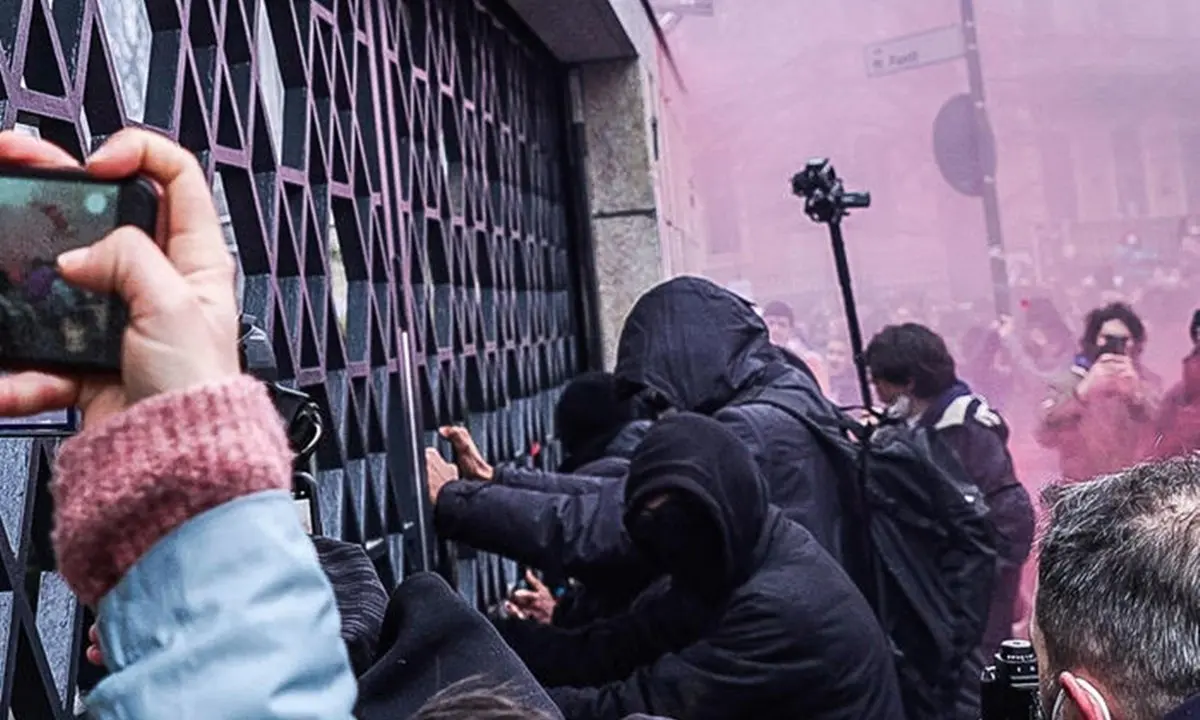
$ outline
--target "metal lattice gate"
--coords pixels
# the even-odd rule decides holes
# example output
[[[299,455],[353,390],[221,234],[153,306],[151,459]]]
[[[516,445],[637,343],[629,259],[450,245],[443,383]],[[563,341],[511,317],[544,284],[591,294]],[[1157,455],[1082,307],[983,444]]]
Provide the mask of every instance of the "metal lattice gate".
[[[246,311],[262,319],[274,341],[281,373],[324,403],[333,432],[318,452],[320,504],[325,533],[368,544],[388,582],[430,559],[429,528],[415,474],[421,444],[432,442],[437,424],[466,420],[493,458],[519,459],[547,435],[557,389],[579,369],[584,331],[575,311],[579,288],[567,227],[562,71],[502,8],[480,0],[0,0],[0,108],[4,123],[50,139],[79,157],[124,125],[141,123],[164,130],[196,153],[212,174],[214,192],[227,220],[227,238],[240,259],[239,291]],[[4,669],[0,711],[23,719],[71,716],[79,674],[82,611],[55,572],[47,540],[51,513],[46,492],[54,443],[32,439],[0,440],[0,661]],[[462,553],[455,560],[460,588],[479,603],[491,602],[511,566]]]

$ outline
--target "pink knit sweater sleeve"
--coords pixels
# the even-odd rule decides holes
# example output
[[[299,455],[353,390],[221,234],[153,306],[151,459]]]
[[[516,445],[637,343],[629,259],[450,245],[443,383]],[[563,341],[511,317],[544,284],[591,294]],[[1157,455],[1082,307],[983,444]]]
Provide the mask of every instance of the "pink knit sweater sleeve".
[[[289,488],[292,457],[280,417],[262,385],[246,375],[220,384],[152,397],[104,423],[62,443],[51,488],[55,504],[54,546],[60,573],[84,602],[94,606],[156,542],[193,517],[228,501],[260,491]]]

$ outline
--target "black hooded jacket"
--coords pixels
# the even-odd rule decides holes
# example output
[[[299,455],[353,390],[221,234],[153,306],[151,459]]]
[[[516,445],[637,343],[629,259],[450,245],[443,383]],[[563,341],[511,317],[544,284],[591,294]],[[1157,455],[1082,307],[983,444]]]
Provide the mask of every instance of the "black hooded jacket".
[[[640,297],[626,321],[620,338],[615,376],[628,389],[649,389],[675,409],[711,416],[739,437],[750,449],[767,482],[770,500],[790,519],[802,524],[837,559],[841,559],[839,535],[841,512],[834,471],[808,429],[779,408],[753,402],[755,395],[769,387],[776,397],[786,397],[789,406],[816,416],[840,412],[820,391],[813,378],[793,365],[769,342],[768,329],[749,302],[705,279],[681,276],[661,284]]]
[[[359,720],[394,720],[410,717],[439,692],[456,683],[467,682],[469,688],[503,687],[505,694],[526,706],[542,712],[547,720],[559,718],[553,704],[535,680],[504,643],[484,617],[467,604],[462,597],[439,577],[430,573],[417,573],[406,578],[395,591],[387,605],[379,636],[379,658],[360,680],[355,717]]]
[[[647,579],[641,570],[622,527],[620,509],[629,458],[647,432],[651,423],[640,421],[631,423],[607,442],[605,454],[578,467],[573,475],[502,466],[497,468],[493,482],[455,481],[444,486],[434,512],[439,536],[517,560],[522,564],[574,579],[619,598],[628,598],[628,592],[639,592]]]
[[[765,485],[748,451],[731,433],[709,418],[681,413],[657,423],[632,461],[625,504],[634,510],[648,498],[667,491],[689,496],[703,507],[720,533],[720,557],[711,557],[712,575],[698,583],[674,580],[665,592],[651,591],[630,613],[573,631],[526,625],[502,628],[507,640],[551,693],[567,719],[617,719],[638,713],[696,720],[740,718],[831,720],[898,720],[902,713],[889,645],[869,607],[846,574],[806,531],[769,505]]]

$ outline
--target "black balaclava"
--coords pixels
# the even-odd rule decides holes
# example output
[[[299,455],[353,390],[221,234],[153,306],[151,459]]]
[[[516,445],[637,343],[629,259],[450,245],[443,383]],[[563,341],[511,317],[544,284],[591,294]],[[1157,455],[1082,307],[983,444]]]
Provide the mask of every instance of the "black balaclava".
[[[686,412],[669,415],[653,425],[631,459],[626,485],[626,528],[639,551],[661,572],[671,576],[674,584],[706,597],[719,597],[740,585],[754,570],[755,550],[768,516],[767,490],[752,455],[734,434],[711,418]]]
[[[652,498],[661,502],[652,508],[645,502],[632,513],[627,521],[627,529],[642,556],[658,571],[670,575],[676,584],[704,595],[720,590],[719,574],[714,570],[720,566],[724,551],[720,528],[712,514],[703,504],[692,497],[675,491],[666,491],[663,495]]]

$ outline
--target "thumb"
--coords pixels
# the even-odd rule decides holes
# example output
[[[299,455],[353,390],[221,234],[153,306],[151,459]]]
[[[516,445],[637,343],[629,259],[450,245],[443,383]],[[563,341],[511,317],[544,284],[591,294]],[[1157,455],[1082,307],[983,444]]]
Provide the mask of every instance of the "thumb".
[[[180,275],[155,243],[141,230],[131,227],[121,227],[94,245],[62,253],[56,260],[60,273],[67,282],[97,293],[116,293],[126,302],[132,315],[152,309],[174,306],[186,287]]]
[[[430,447],[425,449],[425,457],[427,464],[431,463],[439,467],[448,464],[441,454],[438,449]]]

